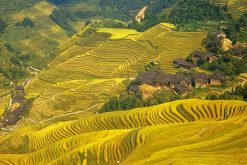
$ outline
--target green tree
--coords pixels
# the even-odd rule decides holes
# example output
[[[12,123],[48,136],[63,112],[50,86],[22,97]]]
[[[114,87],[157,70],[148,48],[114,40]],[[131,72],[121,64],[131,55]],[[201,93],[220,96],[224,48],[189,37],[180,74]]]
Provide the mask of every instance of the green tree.
[[[218,20],[227,20],[229,16],[228,15],[228,14],[221,9],[220,6],[219,6],[212,2],[208,0],[196,0],[198,1],[192,0],[182,0],[177,3],[177,4],[172,10],[170,16],[169,14],[169,18],[174,24],[187,23],[193,21],[199,21]]]
[[[7,24],[4,20],[0,19],[0,33],[2,33],[5,29],[7,26]]]
[[[149,101],[148,105],[151,106],[159,104],[157,100],[156,99],[153,99],[149,100]]]
[[[222,39],[218,38],[217,33],[219,31],[211,31],[209,32],[208,33],[206,39],[203,40],[203,44],[207,50],[208,50],[217,54],[221,54],[223,52],[221,51],[222,45],[221,40]]]
[[[222,8],[226,13],[228,10],[228,6],[226,2],[225,4]]]
[[[68,32],[66,33],[70,36],[72,36],[76,32],[71,25],[70,22],[76,21],[76,19],[73,13],[70,12],[64,9],[58,10],[60,9],[55,9],[49,17],[62,28]]]
[[[22,20],[22,25],[25,27],[29,27],[27,26],[31,27],[34,27],[34,23],[30,18],[26,17]]]

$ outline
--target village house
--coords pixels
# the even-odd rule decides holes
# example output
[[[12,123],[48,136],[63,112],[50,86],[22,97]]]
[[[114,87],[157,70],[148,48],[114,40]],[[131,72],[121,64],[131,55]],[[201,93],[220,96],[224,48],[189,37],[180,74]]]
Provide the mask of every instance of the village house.
[[[149,86],[148,90],[152,88],[151,87],[156,90],[161,89],[166,89],[173,90],[174,92],[183,96],[185,96],[193,91],[194,88],[205,88],[209,86],[210,85],[221,85],[224,81],[226,76],[223,72],[219,71],[215,71],[212,75],[208,75],[204,73],[198,73],[197,75],[193,76],[186,76],[182,74],[168,74],[163,72],[155,71],[147,71],[149,72],[142,73],[135,79],[134,83],[129,89],[129,93],[131,94],[135,94],[138,92],[142,92],[147,90],[140,90],[140,88],[144,85]]]
[[[142,84],[154,85],[154,81],[156,73],[155,71],[148,71],[150,72],[146,72],[142,73],[138,76],[137,77],[135,80],[136,83],[139,84],[144,85]]]
[[[168,74],[161,72],[157,72],[157,73],[155,77],[155,83],[159,84],[162,88],[172,89],[176,87],[174,86],[179,83],[183,78],[183,76],[178,74],[174,75],[172,74]]]
[[[212,53],[213,52],[209,52],[205,55],[207,56],[207,60],[210,64],[211,63],[216,60],[217,60],[217,58],[216,54]]]
[[[174,89],[174,92],[182,96],[185,96],[193,92],[192,91],[188,86],[187,86],[183,84],[177,84]]]
[[[139,92],[139,85],[135,84],[133,85],[131,85],[128,91],[130,95],[131,94],[135,94]]]
[[[209,84],[209,76],[207,74],[201,73],[199,75],[198,73],[195,77],[194,82],[195,84],[195,88],[204,88],[208,86]]]
[[[195,66],[195,65],[191,63],[180,58],[176,59],[172,62],[178,67],[176,68],[190,69],[194,68]]]
[[[161,89],[161,87],[159,86],[153,87],[155,86],[145,84],[143,86],[142,84],[139,88],[139,89],[142,94],[142,98],[145,100],[153,97],[153,95],[156,91],[160,91]]]
[[[224,75],[226,74],[220,71],[215,71],[210,77],[210,85],[214,85],[219,86],[217,85],[222,85],[222,83],[224,80],[226,75]]]
[[[244,53],[243,54],[243,49],[239,48],[236,48],[232,49],[232,50],[234,54],[233,53],[234,57],[235,57],[239,59],[241,59],[242,58]]]
[[[191,55],[193,58],[200,59],[204,59],[205,58],[205,54],[201,51],[193,51],[192,53],[191,51]]]
[[[174,89],[176,85],[180,83],[183,79],[184,77],[182,75],[178,74],[174,75],[171,75],[169,82],[169,85],[170,89]]]
[[[193,89],[193,81],[191,77],[185,77],[187,78],[183,78],[180,82],[180,84],[182,84],[190,88],[191,89]]]
[[[141,92],[141,93],[146,95],[149,96],[146,91],[153,91],[159,90],[163,88],[172,90],[176,93],[180,94],[184,96],[191,92],[193,89],[193,77],[187,76],[185,77],[184,75],[180,74],[175,74],[177,75],[172,74],[168,74],[163,72],[155,71],[148,71],[150,72],[141,73],[135,80],[133,85],[131,87],[130,85],[129,92],[131,94],[136,94],[137,92]],[[149,88],[143,88],[144,86]],[[152,90],[151,90],[151,86],[153,87]],[[148,89],[150,90],[145,90]]]
[[[14,92],[15,95],[24,95],[25,94],[25,90],[23,86],[16,86]]]
[[[156,86],[161,86],[163,88],[169,89],[169,83],[170,75],[163,72],[157,72],[155,77],[154,82]]]
[[[222,31],[220,31],[216,32],[217,39],[218,38],[226,38],[226,34]]]
[[[16,85],[15,90],[19,92],[24,92],[24,87],[22,86],[17,86]]]

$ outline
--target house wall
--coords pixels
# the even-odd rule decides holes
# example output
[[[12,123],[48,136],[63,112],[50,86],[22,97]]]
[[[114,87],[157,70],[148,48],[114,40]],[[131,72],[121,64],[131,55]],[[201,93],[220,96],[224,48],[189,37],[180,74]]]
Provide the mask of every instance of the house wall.
[[[207,83],[199,81],[195,81],[195,88],[205,88],[210,84],[208,83]]]
[[[210,79],[210,85],[222,85],[221,81],[216,79]]]

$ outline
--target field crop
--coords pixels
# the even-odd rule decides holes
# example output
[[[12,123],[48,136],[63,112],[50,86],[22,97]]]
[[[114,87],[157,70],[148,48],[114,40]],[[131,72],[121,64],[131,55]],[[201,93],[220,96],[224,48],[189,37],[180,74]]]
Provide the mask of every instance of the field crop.
[[[162,25],[158,25],[143,33],[132,35],[132,39],[127,38],[102,40],[101,43],[97,42],[97,36],[102,38],[102,34],[106,33],[105,29],[92,35],[96,38],[90,40],[86,45],[88,38],[83,37],[85,31],[79,33],[67,41],[68,45],[64,44],[60,47],[61,51],[60,55],[50,63],[48,68],[43,71],[30,82],[26,88],[27,97],[38,97],[34,102],[28,118],[23,120],[18,123],[30,123],[29,118],[37,122],[52,123],[66,120],[67,119],[76,119],[84,117],[98,111],[99,107],[113,95],[118,95],[126,89],[124,82],[136,76],[139,72],[143,70],[146,65],[152,61],[156,61],[160,62],[161,69],[167,72],[174,72],[176,68],[172,63],[175,58],[180,57],[187,57],[191,51],[196,50],[201,48],[201,43],[197,40],[201,41],[206,34],[205,32],[177,32],[171,31]],[[184,44],[187,40],[191,41]],[[119,32],[117,29],[115,32]]]
[[[181,100],[150,107],[146,107],[123,111],[104,113],[97,113],[103,104],[113,96],[118,96],[127,91],[127,84],[152,62],[156,63],[163,72],[174,73],[178,70],[172,62],[177,58],[185,58],[193,51],[203,49],[202,40],[207,36],[207,31],[187,32],[173,31],[174,25],[166,23],[159,24],[142,33],[129,29],[99,28],[95,29],[87,26],[82,29],[85,20],[74,22],[73,27],[80,32],[68,38],[64,30],[48,17],[56,7],[45,1],[37,1],[34,6],[25,8],[19,13],[10,7],[8,19],[9,26],[1,37],[14,46],[18,45],[22,48],[34,52],[37,58],[29,63],[33,66],[44,66],[53,56],[54,58],[45,69],[35,75],[25,87],[25,97],[34,99],[30,109],[16,125],[5,128],[0,132],[0,165],[18,164],[69,164],[98,165],[115,164],[127,165],[174,164],[194,165],[201,164],[247,164],[247,128],[246,124],[247,118],[247,103],[243,101],[229,101],[223,100],[211,101],[196,99]],[[77,4],[73,2],[67,6],[69,11],[94,10],[98,0],[88,0]],[[233,15],[237,17],[245,10],[240,1],[227,1],[230,10],[236,7],[240,10]],[[24,17],[28,17],[35,23],[35,27],[16,27],[15,23],[23,19]],[[0,98],[0,114],[7,108],[10,100],[9,96]],[[0,88],[0,94],[10,89]],[[246,76],[242,75],[240,79],[244,81]],[[4,78],[0,78],[0,82],[5,82]],[[4,12],[0,6],[0,14]],[[205,95],[210,91],[204,90]],[[223,4],[223,1],[216,1]]]
[[[129,36],[130,35],[136,35],[140,33],[135,30],[129,29],[124,29],[108,28],[100,28],[99,27],[98,32],[108,33],[111,34],[111,39],[121,39]]]
[[[0,164],[73,164],[77,163],[82,164],[115,164],[119,161],[122,164],[168,164],[172,163],[179,164],[246,164],[246,133],[247,129],[246,124],[247,103],[240,101],[227,101],[181,100],[175,102],[167,103],[152,107],[123,111],[100,114],[74,121],[69,121],[51,125],[40,125],[18,129],[14,133],[7,135],[2,135],[0,139],[0,153],[3,152],[6,154],[0,154]]]
[[[222,4],[222,5],[227,4],[229,8],[229,12],[236,18],[239,18],[243,13],[247,11],[247,7],[246,5],[247,1],[245,0],[213,0],[217,3]]]
[[[1,98],[0,99],[0,116],[4,113],[5,109],[6,111],[9,105],[9,96],[5,96]]]
[[[52,55],[56,53],[57,47],[59,43],[69,38],[68,37],[63,29],[61,28],[54,22],[48,17],[56,7],[52,5],[45,1],[40,1],[42,2],[38,2],[32,6],[24,8],[20,11],[14,11],[14,9],[10,9],[4,13],[1,13],[0,11],[1,18],[3,18],[7,21],[8,27],[5,32],[1,36],[4,42],[8,42],[12,46],[17,49],[18,49],[22,52],[28,52],[35,55],[35,58],[29,62],[29,65],[39,68],[43,68],[49,62]],[[34,22],[34,27],[30,27],[16,26],[15,24],[20,21],[21,21],[26,17],[30,19]],[[8,14],[4,14],[8,12],[11,12]],[[15,6],[14,4],[11,5]]]

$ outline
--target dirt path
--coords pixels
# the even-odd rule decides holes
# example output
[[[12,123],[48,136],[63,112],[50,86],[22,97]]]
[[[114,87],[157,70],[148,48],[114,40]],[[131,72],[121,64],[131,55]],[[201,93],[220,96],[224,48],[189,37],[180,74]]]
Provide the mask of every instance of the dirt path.
[[[135,18],[137,22],[138,20],[139,24],[145,17],[145,13],[148,8],[148,6],[145,6],[145,7],[141,9]]]
[[[12,105],[13,100],[12,99],[11,94],[7,96],[9,96],[9,103],[8,107],[6,111],[9,111]]]
[[[29,67],[29,69],[33,70],[35,75],[26,79],[22,82],[23,87],[29,86],[28,85],[33,79],[39,75],[40,71],[39,69],[33,67]]]
[[[56,116],[54,116],[50,118],[40,121],[39,124],[41,122],[42,123],[46,123],[48,121],[54,120],[54,119],[62,117],[69,116],[77,114],[84,112],[86,112],[93,108],[100,105],[96,104],[88,108],[83,111],[79,111],[71,112],[64,114]]]

